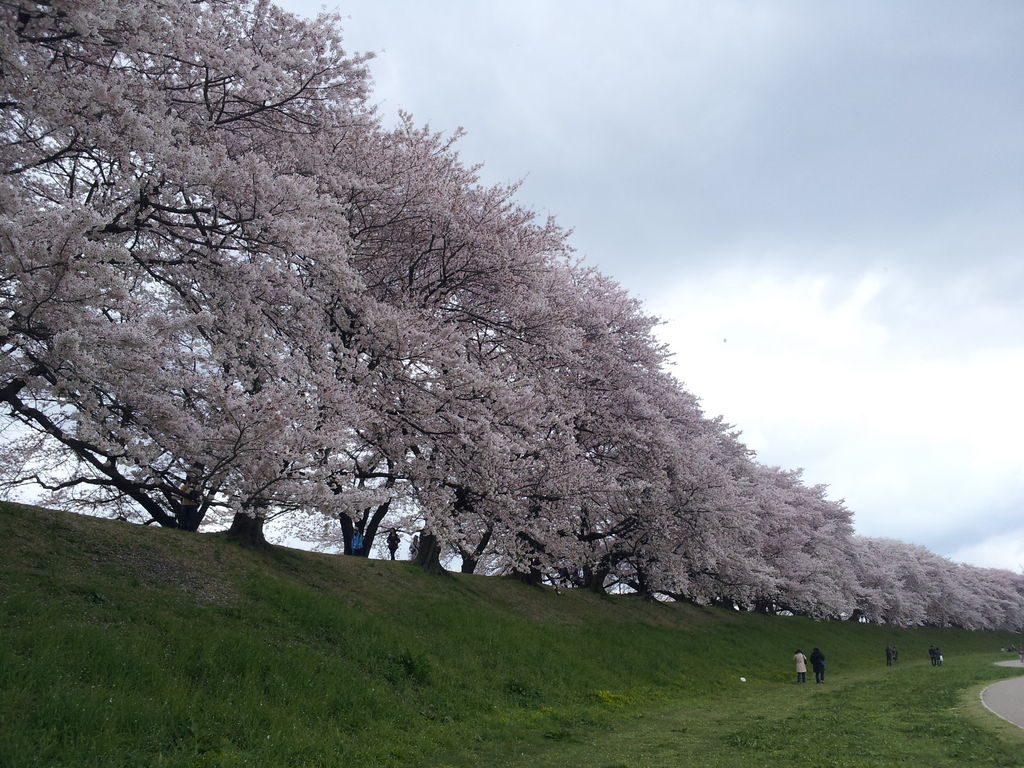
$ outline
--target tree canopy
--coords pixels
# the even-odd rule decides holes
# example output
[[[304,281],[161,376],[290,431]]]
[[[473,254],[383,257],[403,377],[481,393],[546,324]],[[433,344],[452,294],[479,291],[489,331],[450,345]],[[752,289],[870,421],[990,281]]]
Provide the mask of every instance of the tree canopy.
[[[326,14],[310,22],[257,0],[57,0],[0,3],[3,41],[0,47],[0,346],[0,400],[5,406],[2,452],[5,486],[34,483],[61,504],[94,506],[131,518],[195,530],[205,516],[227,516],[241,534],[258,537],[263,520],[280,514],[335,521],[372,539],[383,520],[413,519],[469,569],[601,590],[619,585],[655,596],[817,616],[992,628],[1024,628],[1024,578],[1009,572],[958,565],[911,544],[854,536],[850,510],[794,471],[761,465],[732,427],[703,413],[698,399],[665,370],[668,352],[652,334],[657,320],[619,286],[575,257],[567,232],[517,203],[515,186],[487,186],[457,157],[456,139],[418,126],[410,115],[386,127],[371,107],[366,58],[344,51],[338,18]]]

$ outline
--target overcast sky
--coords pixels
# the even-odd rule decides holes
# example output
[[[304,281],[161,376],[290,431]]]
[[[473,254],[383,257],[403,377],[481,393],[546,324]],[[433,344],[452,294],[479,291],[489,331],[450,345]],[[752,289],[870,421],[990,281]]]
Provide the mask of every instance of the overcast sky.
[[[484,162],[482,177],[488,184],[523,179],[520,201],[574,230],[573,243],[587,261],[618,280],[666,321],[660,333],[675,353],[676,373],[710,413],[735,424],[763,463],[805,469],[805,478],[848,502],[860,535],[896,537],[971,564],[1024,570],[1024,71],[1024,2],[705,0],[701,2],[572,0],[349,0],[326,6],[341,13],[349,50],[374,53],[375,100],[389,123],[400,108],[442,132],[466,128],[460,151],[466,163]],[[319,1],[283,0],[282,6],[310,16],[322,7]]]

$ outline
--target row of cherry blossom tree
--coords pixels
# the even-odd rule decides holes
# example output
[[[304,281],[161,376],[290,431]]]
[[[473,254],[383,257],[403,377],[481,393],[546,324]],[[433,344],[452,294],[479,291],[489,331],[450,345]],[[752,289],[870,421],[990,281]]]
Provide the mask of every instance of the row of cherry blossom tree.
[[[762,610],[889,622],[1024,628],[1024,576],[959,565],[910,544],[853,536],[850,511],[794,472],[762,465],[723,421],[705,416],[696,398],[665,371],[666,351],[651,334],[656,321],[614,282],[576,261],[563,230],[517,205],[514,186],[483,187],[447,137],[419,127],[409,117],[387,129],[370,108],[366,60],[343,51],[336,17],[303,20],[259,0],[6,0],[0,3],[0,145],[4,173],[0,191],[0,401],[6,406],[0,460],[7,489],[30,483],[65,505],[91,505],[127,517],[195,531],[205,518],[231,520],[230,536],[259,543],[267,518],[340,524],[347,552],[357,529],[369,548],[381,525],[425,526],[424,547],[458,553],[464,571],[500,572],[601,591],[620,585],[647,594]]]

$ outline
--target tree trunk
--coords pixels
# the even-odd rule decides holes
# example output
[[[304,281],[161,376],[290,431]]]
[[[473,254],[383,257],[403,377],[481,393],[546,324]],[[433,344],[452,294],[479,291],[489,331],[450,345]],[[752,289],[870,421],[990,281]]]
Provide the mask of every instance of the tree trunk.
[[[755,601],[753,611],[766,615],[771,615],[776,612],[774,601],[766,598],[760,598]]]
[[[391,498],[375,508],[368,508],[363,511],[358,521],[353,520],[347,513],[339,513],[338,518],[342,528],[343,544],[343,554],[368,557],[381,522],[387,514],[391,503]],[[363,540],[362,548],[359,553],[355,553],[352,546],[353,537],[357,530],[362,530]]]
[[[362,556],[368,557],[381,522],[386,515],[390,507],[391,501],[390,498],[370,513],[367,509],[366,523],[364,525],[364,540]]]
[[[264,518],[247,514],[243,512],[237,512],[234,517],[231,525],[227,533],[227,539],[247,547],[261,548],[270,546],[263,534]]]
[[[639,595],[649,600],[654,600],[654,594],[645,570],[637,567],[636,572],[636,578],[635,582],[632,586]]]
[[[597,568],[584,568],[583,584],[585,589],[600,595],[606,594],[605,583],[607,577],[611,569],[602,566]]]
[[[532,568],[528,571],[515,571],[512,575],[513,578],[529,586],[541,586],[543,575],[539,569]]]
[[[462,559],[461,573],[474,573],[479,562],[486,550],[493,533],[493,526],[488,526],[481,538],[477,543],[472,553],[459,546],[459,553]]]
[[[527,571],[516,569],[510,577],[532,586],[539,586],[543,579],[543,574],[540,568],[541,564],[538,554],[545,552],[545,547],[528,533],[521,531],[517,533],[517,538],[521,540],[528,549],[529,560]]]
[[[42,428],[48,434],[68,448],[82,461],[106,476],[107,480],[99,481],[99,485],[113,488],[134,501],[151,516],[152,520],[164,527],[178,527],[178,522],[172,510],[168,510],[151,494],[151,490],[143,483],[136,482],[123,475],[113,460],[99,460],[102,453],[96,446],[80,439],[65,430],[42,411],[24,403],[17,395],[27,384],[25,379],[19,378],[0,388],[0,402],[6,403],[14,413]],[[48,371],[37,364],[28,373],[33,376],[40,376]]]
[[[413,562],[429,573],[436,574],[440,574],[446,572],[440,561],[440,544],[437,538],[429,532],[425,532],[420,535],[418,555]]]
[[[342,528],[343,544],[343,555],[352,555],[352,539],[355,529],[354,523],[347,513],[339,513],[338,518]]]
[[[473,557],[470,553],[459,547],[459,553],[462,559],[461,572],[465,574],[473,574],[478,564],[478,560]]]
[[[543,573],[540,569],[538,560],[535,558],[531,560],[528,570],[517,570],[513,571],[510,577],[530,586],[540,586],[543,581]]]

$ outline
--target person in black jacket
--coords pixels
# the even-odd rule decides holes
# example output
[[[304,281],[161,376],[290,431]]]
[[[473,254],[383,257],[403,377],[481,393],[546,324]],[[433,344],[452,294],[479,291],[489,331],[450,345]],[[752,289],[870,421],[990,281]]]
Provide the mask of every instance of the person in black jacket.
[[[400,543],[400,537],[396,529],[393,526],[389,531],[386,541],[390,556],[390,560],[394,561],[396,558],[396,553]]]
[[[823,654],[818,648],[814,648],[811,654],[810,659],[815,676],[815,683],[824,683],[825,679],[825,658]]]

